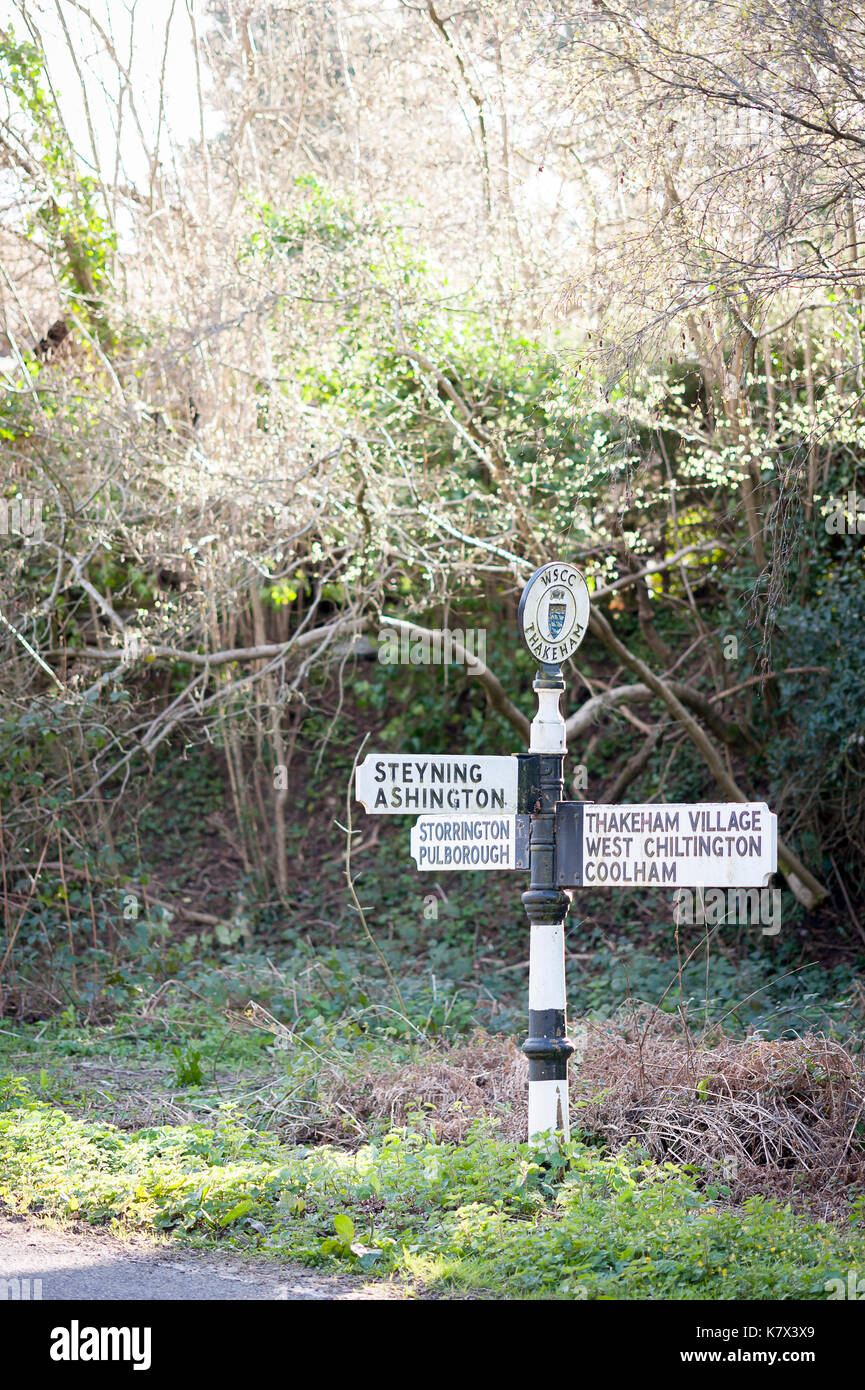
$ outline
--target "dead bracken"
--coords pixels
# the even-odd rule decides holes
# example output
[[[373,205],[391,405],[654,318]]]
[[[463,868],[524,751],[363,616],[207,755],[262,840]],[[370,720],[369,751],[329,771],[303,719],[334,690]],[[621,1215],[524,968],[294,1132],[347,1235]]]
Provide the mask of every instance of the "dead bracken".
[[[759,1193],[832,1212],[852,1187],[864,1185],[863,1114],[865,1107],[865,1074],[861,1060],[837,1042],[811,1033],[791,1040],[771,1041],[755,1036],[736,1041],[710,1035],[700,1042],[679,1030],[674,1019],[646,1006],[624,1018],[585,1026],[583,1065],[577,1069],[572,1093],[577,1125],[616,1148],[635,1139],[654,1160],[695,1165],[728,1186],[735,1201]]]
[[[613,1152],[634,1142],[654,1161],[693,1165],[706,1173],[706,1180],[729,1188],[731,1201],[757,1194],[772,1195],[831,1216],[851,1190],[865,1185],[864,1143],[865,1077],[861,1060],[837,1042],[815,1034],[771,1042],[756,1036],[734,1041],[714,1033],[700,1039],[684,1033],[673,1018],[647,1006],[605,1022],[584,1021],[570,1030],[581,1046],[571,1067],[572,1120],[577,1134],[602,1139]],[[502,1139],[522,1142],[527,1121],[527,1069],[514,1040],[478,1033],[468,1042],[446,1047],[408,1064],[382,1069],[380,1062],[356,1063],[351,1069],[323,1068],[312,1114],[278,1125],[285,1139],[357,1145],[386,1126],[407,1124],[422,1115],[441,1143],[462,1143],[477,1118],[495,1119]]]

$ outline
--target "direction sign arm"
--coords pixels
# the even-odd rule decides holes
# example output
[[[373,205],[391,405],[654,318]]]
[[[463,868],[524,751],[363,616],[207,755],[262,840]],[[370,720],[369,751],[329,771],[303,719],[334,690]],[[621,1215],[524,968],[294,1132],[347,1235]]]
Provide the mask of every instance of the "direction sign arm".
[[[669,685],[659,677],[620,641],[604,617],[593,606],[589,622],[590,629],[619,660],[643,680],[661,699],[680,724],[685,728],[721,787],[736,801],[747,802],[748,798],[728,772],[718,751],[706,733],[683,705]],[[827,889],[808,870],[791,850],[779,838],[778,845],[778,862],[798,900],[810,908],[827,895]]]

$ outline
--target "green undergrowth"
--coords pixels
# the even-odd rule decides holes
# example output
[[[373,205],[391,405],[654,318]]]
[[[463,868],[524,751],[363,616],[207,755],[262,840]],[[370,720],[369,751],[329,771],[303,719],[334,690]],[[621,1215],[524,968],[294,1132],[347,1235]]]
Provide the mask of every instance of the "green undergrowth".
[[[179,1031],[192,1032],[204,1018],[242,1009],[253,999],[288,1026],[299,1031],[339,1025],[389,1037],[444,1037],[478,1028],[514,1034],[524,1026],[528,972],[525,923],[512,933],[489,930],[474,943],[468,938],[461,917],[435,924],[426,936],[389,936],[373,922],[380,957],[358,939],[359,927],[333,939],[295,937],[292,941],[224,945],[192,935],[171,941],[164,923],[139,921],[122,962],[78,956],[75,994],[68,960],[58,974],[57,992],[70,1001],[65,1008],[54,1005],[49,1019],[36,1015],[36,1031],[63,1032],[64,1020],[113,1022],[118,1035],[133,1031],[139,1044],[149,1036],[142,1012],[149,1013],[153,1037],[165,1039],[166,1005],[173,1006]],[[756,1030],[768,1038],[819,1030],[843,1040],[862,1031],[864,1001],[856,983],[860,961],[825,964],[794,939],[746,937],[735,952],[713,940],[707,958],[704,927],[681,930],[681,970],[669,941],[673,929],[659,928],[647,942],[622,933],[594,932],[588,924],[572,920],[566,937],[569,1014],[607,1017],[625,1003],[644,1002],[703,1026],[721,1024],[731,1037]],[[26,996],[30,971],[16,976],[19,992]]]
[[[861,1047],[863,1000],[856,983],[857,970],[848,963],[831,966],[805,958],[796,943],[757,941],[732,958],[712,947],[707,964],[705,949],[698,944],[702,928],[692,928],[693,938],[683,940],[681,973],[674,956],[655,953],[629,939],[605,940],[592,952],[590,961],[568,964],[568,1003],[572,1014],[605,1017],[631,1000],[659,1005],[662,1011],[688,1018],[689,1026],[719,1027],[730,1037],[758,1034],[766,1038],[790,1038],[813,1030],[844,1041],[853,1051]]]
[[[373,1070],[395,1074],[406,1065],[431,1062],[478,1031],[519,1042],[525,1036],[527,971],[481,953],[461,961],[455,945],[418,959],[406,948],[384,942],[398,995],[376,958],[352,945],[297,942],[290,949],[227,951],[170,962],[154,948],[141,967],[124,975],[111,1010],[90,1018],[86,1004],[74,1000],[50,1017],[26,1023],[0,1019],[0,1073],[41,1078],[39,1093],[83,1118],[104,1120],[129,1129],[174,1120],[211,1120],[229,1100],[246,1124],[292,1138],[325,1138],[351,1146],[378,1135],[387,1117],[356,1116],[335,1109],[337,1099],[346,1106],[345,1079]],[[677,975],[676,962],[624,941],[570,939],[568,947],[593,946],[568,962],[569,1015],[575,1028],[581,1018],[607,1018],[644,1000],[687,1024],[693,1036],[718,1027],[731,1040],[747,1034],[778,1039],[812,1031],[842,1040],[853,1053],[861,1049],[862,1003],[845,968],[806,963],[782,942],[761,941],[734,963],[714,949],[708,970],[699,952]],[[682,939],[683,960],[695,943]]]
[[[113,1123],[126,1129],[179,1120],[198,1120],[209,1125],[216,1124],[228,1104],[239,1123],[290,1138],[315,1136],[322,1129],[350,1147],[387,1127],[384,1118],[355,1119],[343,1100],[341,1110],[333,1097],[352,1075],[377,1070],[395,1075],[401,1067],[436,1059],[437,1047],[424,1040],[365,1031],[347,1021],[328,1026],[320,1016],[298,1029],[253,1027],[246,1011],[233,1019],[215,1017],[199,1003],[180,998],[156,1020],[109,1027],[73,1025],[66,1019],[38,1028],[0,1029],[0,1074],[26,1076],[42,1099],[55,1103],[79,1118]]]
[[[864,1213],[851,1203],[852,1224],[844,1229],[804,1220],[771,1200],[751,1199],[735,1211],[726,1207],[723,1188],[698,1189],[690,1171],[652,1163],[635,1147],[612,1157],[579,1139],[557,1146],[505,1145],[490,1122],[476,1123],[466,1143],[448,1148],[436,1142],[420,1118],[352,1154],[332,1148],[289,1147],[242,1124],[227,1105],[214,1128],[193,1123],[126,1131],[74,1117],[45,1100],[21,1077],[0,1082],[0,1197],[7,1208],[132,1231],[161,1232],[181,1241],[374,1277],[395,1276],[427,1289],[496,1296],[586,1299],[824,1299],[828,1281],[865,1266],[865,1238],[855,1222]]]

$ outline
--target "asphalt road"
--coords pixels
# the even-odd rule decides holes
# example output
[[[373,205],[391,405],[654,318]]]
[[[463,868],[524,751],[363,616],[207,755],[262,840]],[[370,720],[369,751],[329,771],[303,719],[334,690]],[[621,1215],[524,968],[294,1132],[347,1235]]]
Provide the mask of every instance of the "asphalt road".
[[[150,1300],[187,1301],[212,1300],[316,1300],[403,1299],[412,1295],[395,1285],[347,1277],[329,1276],[294,1265],[201,1254],[175,1245],[158,1245],[141,1238],[122,1239],[88,1229],[81,1232],[53,1229],[27,1218],[0,1216],[0,1299],[19,1296],[55,1300]],[[8,1285],[8,1281],[26,1281]]]

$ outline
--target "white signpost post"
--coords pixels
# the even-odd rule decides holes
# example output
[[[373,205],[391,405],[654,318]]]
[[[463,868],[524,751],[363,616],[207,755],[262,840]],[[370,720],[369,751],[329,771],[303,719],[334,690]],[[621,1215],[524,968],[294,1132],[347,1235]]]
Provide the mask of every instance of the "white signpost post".
[[[540,791],[532,819],[530,850],[530,885],[521,898],[530,924],[529,961],[529,1035],[521,1048],[528,1059],[529,1087],[528,1137],[553,1131],[569,1139],[568,1060],[574,1048],[566,1032],[565,960],[565,922],[571,898],[556,882],[556,806],[563,800],[566,733],[559,702],[565,686],[560,663],[576,651],[588,628],[590,609],[588,589],[582,574],[572,565],[553,563],[540,567],[525,584],[517,617],[519,636],[540,665],[533,686],[539,706],[530,730],[530,751],[538,756]]]
[[[569,1137],[567,1066],[574,1046],[566,1035],[564,924],[575,887],[757,887],[766,884],[777,867],[777,819],[765,803],[646,804],[614,806],[564,801],[565,724],[558,705],[565,687],[560,664],[576,652],[588,629],[591,602],[584,578],[572,565],[553,561],[536,571],[524,588],[518,611],[519,635],[540,666],[533,687],[539,700],[527,754],[506,756],[368,754],[356,771],[356,797],[370,814],[417,815],[411,834],[411,852],[419,870],[530,870],[530,884],[521,897],[530,923],[529,964],[529,1035],[522,1049],[529,1061],[529,1137],[555,1131]]]

